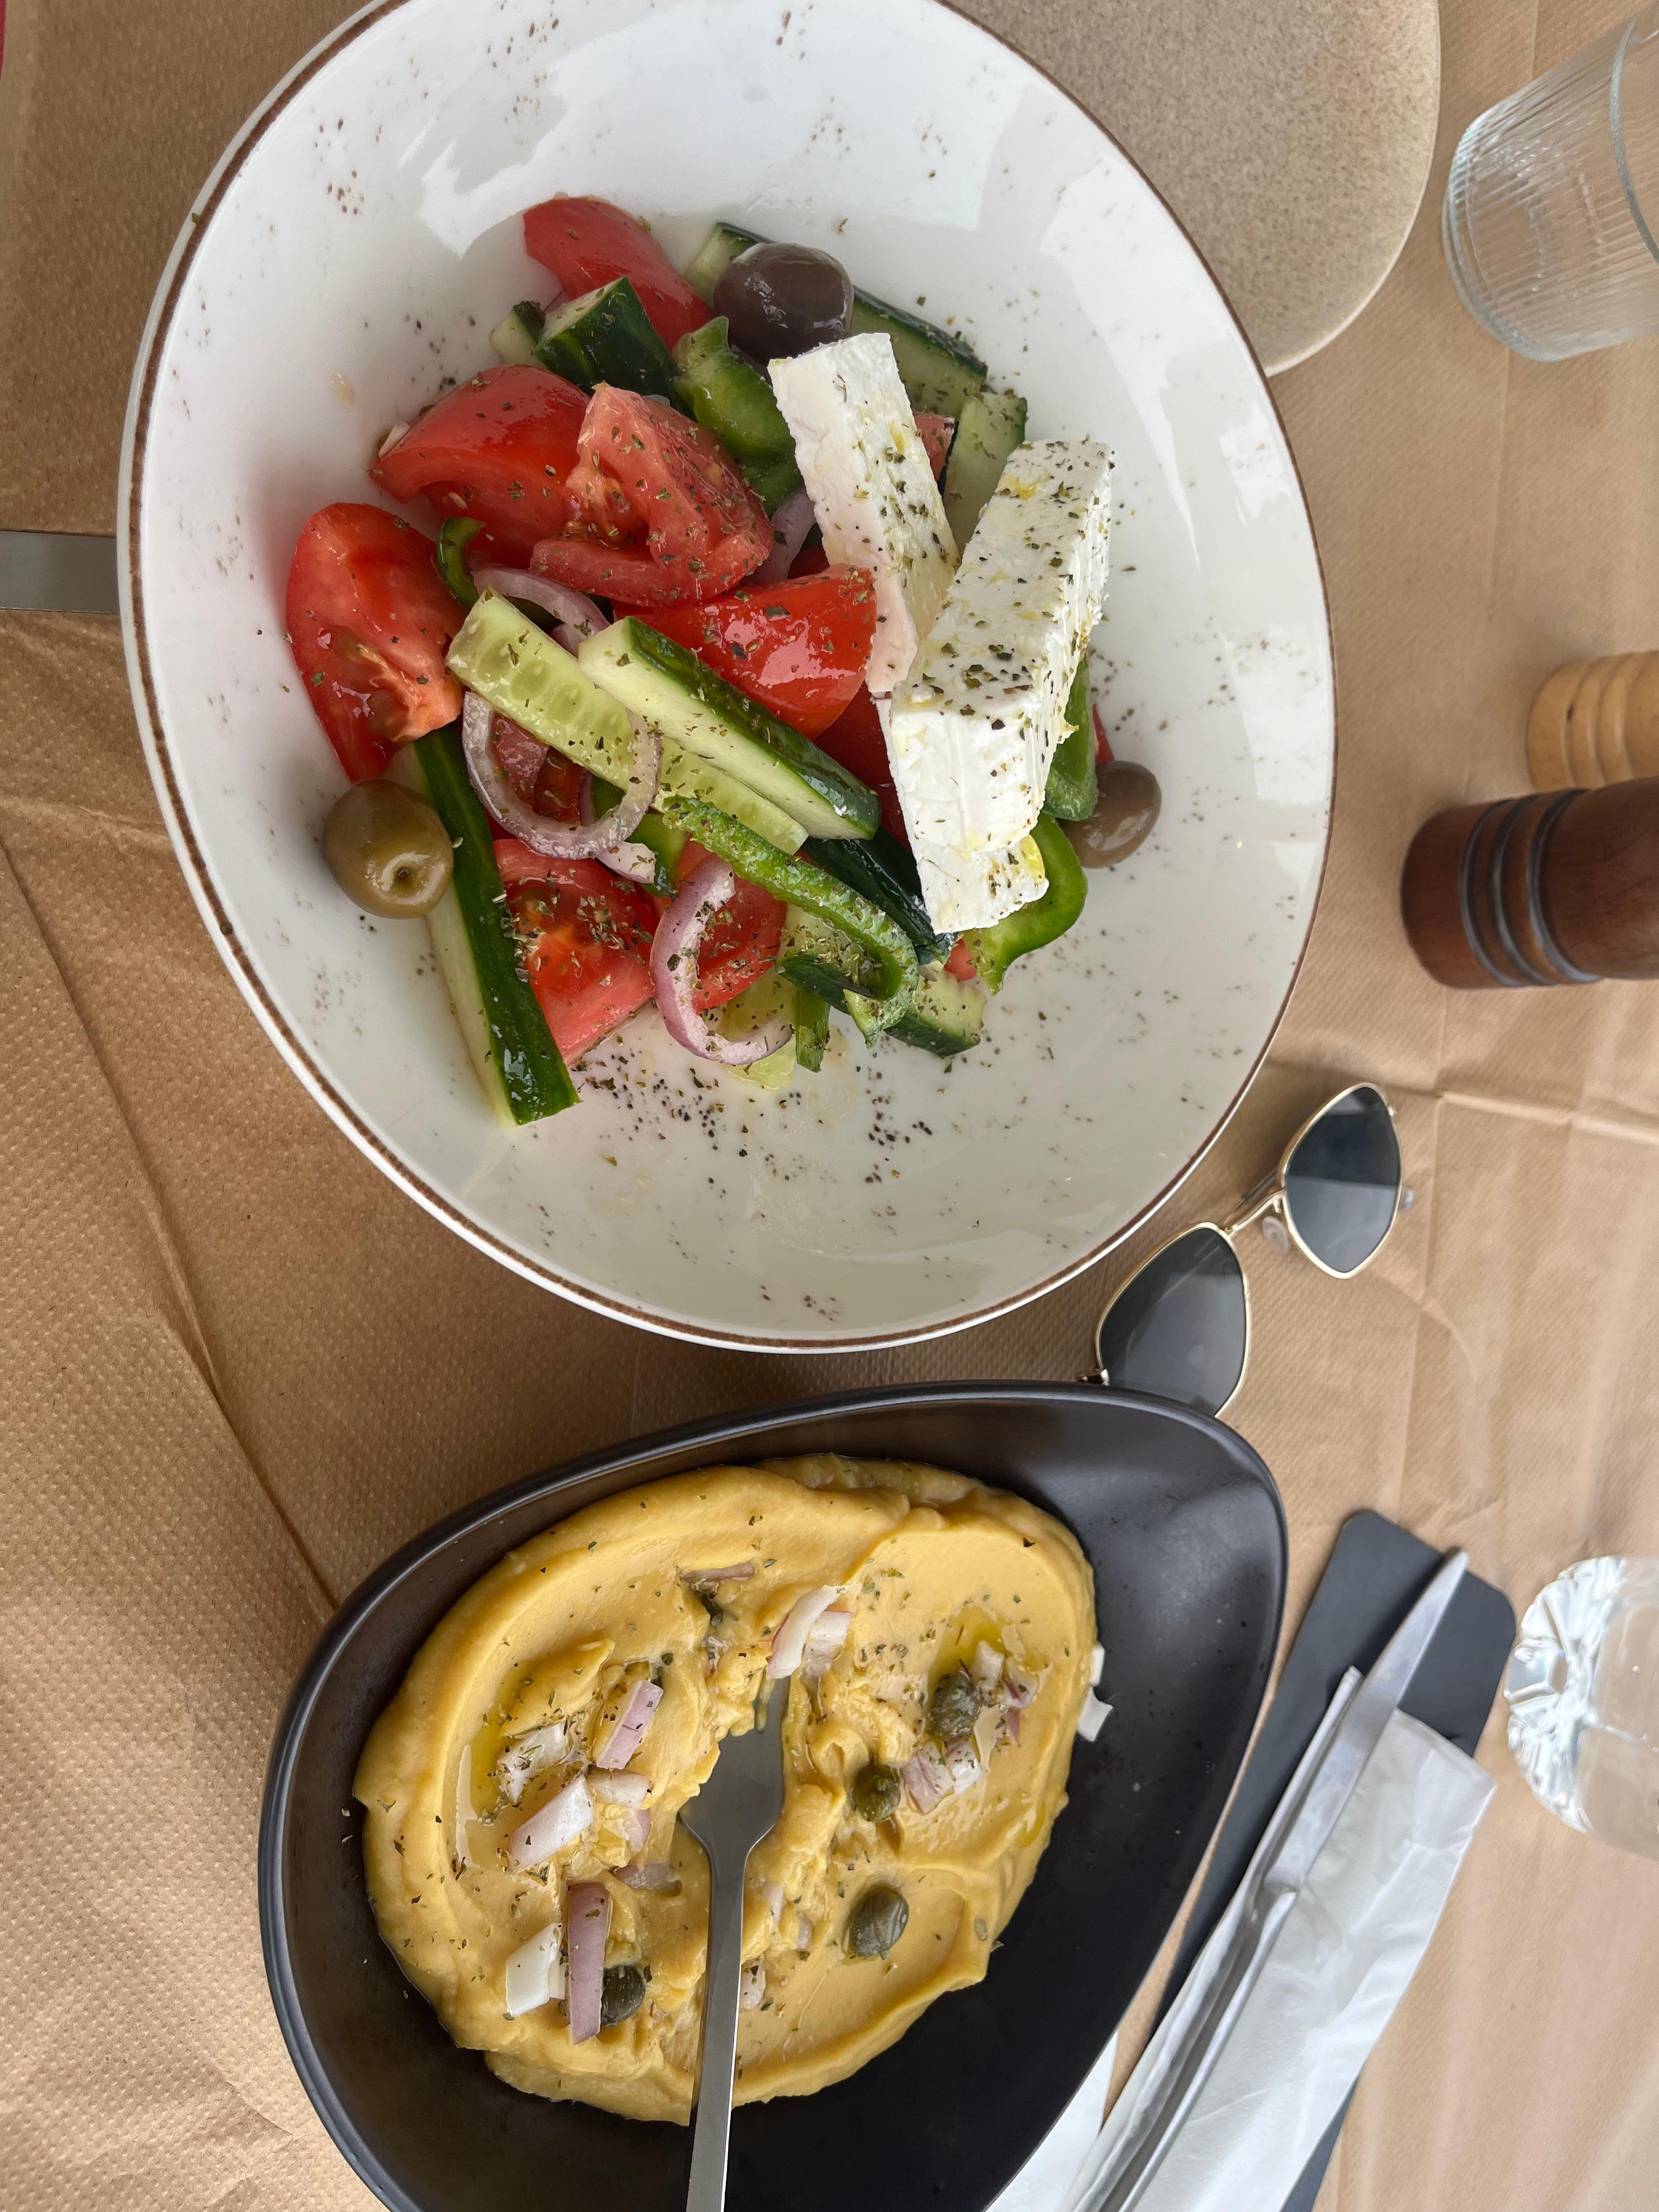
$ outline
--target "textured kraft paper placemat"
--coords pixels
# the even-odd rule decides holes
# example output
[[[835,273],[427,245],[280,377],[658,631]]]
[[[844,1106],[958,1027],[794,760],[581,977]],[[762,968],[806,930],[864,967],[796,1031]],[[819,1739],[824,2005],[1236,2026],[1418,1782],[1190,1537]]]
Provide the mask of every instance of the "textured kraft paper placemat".
[[[259,1965],[252,1850],[265,1747],[289,1684],[332,1605],[388,1551],[442,1512],[519,1474],[641,1430],[737,1406],[911,1376],[1073,1375],[1102,1288],[1138,1249],[1025,1311],[969,1334],[881,1357],[776,1359],[673,1346],[569,1308],[476,1255],[392,1190],[307,1099],[256,1028],[200,929],[150,799],[113,625],[74,617],[0,617],[0,2198],[10,2212],[53,2212],[97,2188],[133,2212],[229,2205],[306,2212],[368,2203],[313,2118],[279,2043]],[[1520,1603],[1575,1557],[1659,1549],[1659,1485],[1647,1476],[1659,1419],[1659,993],[1629,985],[1455,999],[1428,983],[1405,950],[1394,898],[1406,840],[1433,807],[1523,787],[1522,717],[1534,686],[1561,659],[1656,645],[1659,551],[1650,522],[1659,410],[1651,343],[1546,369],[1507,356],[1459,311],[1439,261],[1437,205],[1463,123],[1613,20],[1589,0],[1448,2],[1441,131],[1428,197],[1400,265],[1357,325],[1275,387],[1307,483],[1328,579],[1340,665],[1341,769],[1328,884],[1300,986],[1267,1068],[1210,1161],[1137,1249],[1253,1183],[1297,1118],[1344,1078],[1376,1077],[1395,1099],[1417,1205],[1374,1269],[1348,1285],[1249,1244],[1258,1346],[1236,1420],[1278,1474],[1291,1521],[1292,1626],[1345,1516],[1370,1504],[1471,1559]],[[1499,1787],[1433,1948],[1367,2070],[1322,2202],[1346,2212],[1596,2212],[1650,2202],[1659,2144],[1659,1869],[1577,1838],[1534,1808],[1492,1723],[1482,1749]],[[10,0],[0,119],[0,526],[109,530],[125,380],[154,278],[191,196],[246,111],[341,10],[321,0],[256,8],[223,0]],[[1113,100],[1115,37],[1146,49],[1152,4],[979,6],[1135,143]],[[1127,2022],[1125,2063],[1146,2032],[1160,1973]]]

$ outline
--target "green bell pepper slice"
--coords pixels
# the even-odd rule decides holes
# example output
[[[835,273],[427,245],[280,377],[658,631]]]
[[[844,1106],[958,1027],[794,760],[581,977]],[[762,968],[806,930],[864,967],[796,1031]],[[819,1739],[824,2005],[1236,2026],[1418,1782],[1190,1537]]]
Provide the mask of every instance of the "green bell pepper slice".
[[[737,874],[822,920],[851,942],[861,971],[853,981],[860,994],[898,1012],[908,1003],[920,972],[915,951],[903,930],[870,900],[811,862],[787,854],[730,816],[699,799],[665,793],[655,803],[664,819],[729,863]]]
[[[1087,877],[1060,823],[1044,811],[1031,831],[1043,861],[1048,885],[1042,896],[994,925],[965,932],[965,939],[979,979],[991,993],[999,991],[1012,962],[1057,939],[1074,924],[1082,912],[1087,892]]]
[[[1063,821],[1082,821],[1092,815],[1098,802],[1099,792],[1086,652],[1080,660],[1066,703],[1065,718],[1069,729],[1053,757],[1045,791],[1044,811]]]
[[[674,348],[676,392],[700,424],[712,431],[734,456],[747,483],[770,513],[801,483],[793,436],[765,378],[732,349],[728,341],[728,319],[721,316],[681,337]]]
[[[434,551],[434,562],[441,579],[460,604],[470,611],[479,597],[478,588],[473,579],[465,556],[465,549],[483,527],[483,522],[472,517],[453,517],[441,525]]]

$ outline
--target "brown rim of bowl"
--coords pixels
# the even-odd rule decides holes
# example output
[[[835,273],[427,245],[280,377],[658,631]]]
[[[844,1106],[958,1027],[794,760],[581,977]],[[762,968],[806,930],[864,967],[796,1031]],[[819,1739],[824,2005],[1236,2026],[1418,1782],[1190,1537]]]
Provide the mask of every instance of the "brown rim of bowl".
[[[1031,1286],[957,1316],[891,1332],[828,1339],[757,1334],[678,1322],[584,1286],[518,1250],[470,1218],[398,1158],[325,1073],[278,1009],[230,921],[187,816],[171,762],[154,685],[144,623],[138,496],[161,351],[201,240],[243,162],[295,94],[362,33],[407,3],[407,0],[374,0],[319,42],[277,83],[232,138],[186,217],[153,297],[131,383],[119,468],[117,541],[124,643],[140,732],[172,840],[196,903],[246,1000],[293,1071],[338,1127],[391,1181],[465,1240],[519,1274],[595,1312],[660,1334],[722,1348],[823,1356],[889,1348],[947,1336],[1008,1314],[1080,1275],[1142,1227],[1189,1177],[1231,1122],[1267,1058],[1298,980],[1323,893],[1336,800],[1339,752],[1335,643],[1322,561],[1300,467],[1259,356],[1218,279],[1181,219],[1116,138],[1040,65],[947,0],[928,0],[1031,70],[1114,149],[1157,201],[1206,276],[1255,371],[1291,460],[1319,579],[1332,676],[1332,760],[1323,846],[1312,904],[1284,995],[1255,1057],[1216,1122],[1183,1165],[1136,1213],[1089,1250]]]

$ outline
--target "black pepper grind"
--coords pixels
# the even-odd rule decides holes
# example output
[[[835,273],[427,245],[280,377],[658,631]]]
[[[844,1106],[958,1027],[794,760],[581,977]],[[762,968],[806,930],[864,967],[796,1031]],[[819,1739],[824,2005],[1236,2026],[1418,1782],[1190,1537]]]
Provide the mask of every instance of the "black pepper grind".
[[[1431,976],[1453,988],[1483,989],[1659,977],[1659,778],[1647,778],[1593,790],[1557,791],[1448,810],[1430,818],[1417,833],[1406,860],[1401,890],[1402,917],[1413,950]]]

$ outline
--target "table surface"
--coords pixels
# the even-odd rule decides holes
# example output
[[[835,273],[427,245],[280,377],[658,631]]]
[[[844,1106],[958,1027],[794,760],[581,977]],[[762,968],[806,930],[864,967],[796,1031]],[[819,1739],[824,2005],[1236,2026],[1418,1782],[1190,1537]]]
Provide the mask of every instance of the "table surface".
[[[315,2123],[283,2056],[262,1986],[252,1852],[264,1749],[288,1684],[333,1603],[390,1548],[455,1504],[521,1473],[665,1422],[858,1382],[1079,1372],[1092,1311],[1134,1249],[1030,1309],[972,1334],[883,1356],[778,1359],[671,1345],[569,1308],[494,1267],[396,1194],[309,1102],[258,1031],[198,926],[150,799],[112,624],[90,617],[0,615],[0,1469],[7,1535],[0,1549],[0,1969],[9,2013],[0,2051],[0,2197],[33,2212],[118,2177],[125,2207],[349,2208],[367,2201]],[[1430,984],[1406,950],[1395,897],[1406,842],[1431,810],[1524,787],[1524,709],[1541,676],[1570,657],[1652,646],[1659,548],[1650,523],[1659,410],[1652,343],[1546,368],[1507,356],[1460,312],[1440,262],[1437,210],[1452,145],[1468,118],[1613,20],[1588,0],[1446,0],[1441,126],[1428,196],[1399,266],[1354,326],[1274,386],[1306,482],[1330,587],[1341,687],[1339,795],[1328,886],[1301,981],[1267,1066],[1220,1145],[1142,1247],[1253,1184],[1302,1114],[1347,1078],[1376,1078],[1395,1099],[1416,1206],[1375,1268],[1348,1285],[1249,1243],[1258,1345],[1236,1421],[1278,1474],[1291,1522],[1292,1626],[1346,1515],[1370,1504],[1471,1559],[1521,1605],[1567,1561],[1601,1552],[1659,1553],[1659,1486],[1644,1479],[1659,1420],[1659,996],[1637,986],[1455,997]],[[1492,1723],[1481,1748],[1498,1790],[1431,1952],[1367,2071],[1322,2203],[1349,2212],[1583,2212],[1648,2201],[1659,2146],[1659,2051],[1648,2025],[1659,1964],[1659,1869],[1577,1837],[1534,1808]],[[325,0],[240,9],[225,0],[11,0],[0,94],[0,526],[108,531],[126,375],[154,278],[191,196],[246,108],[342,9]],[[1146,38],[1152,0],[977,4],[1133,143],[1133,117],[1114,109],[1114,41]],[[1148,2027],[1156,1975],[1125,2026],[1123,2063]]]

